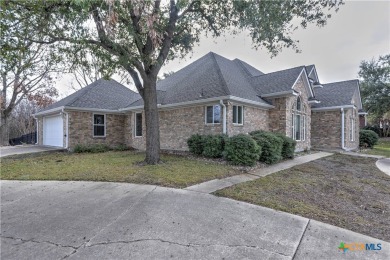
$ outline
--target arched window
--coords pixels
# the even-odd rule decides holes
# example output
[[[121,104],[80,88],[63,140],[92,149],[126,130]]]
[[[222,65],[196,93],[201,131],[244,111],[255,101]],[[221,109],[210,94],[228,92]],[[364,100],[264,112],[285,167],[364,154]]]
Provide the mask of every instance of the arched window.
[[[291,126],[291,137],[295,140],[300,141],[304,141],[306,138],[306,111],[305,106],[302,102],[300,97],[298,96],[292,107]]]

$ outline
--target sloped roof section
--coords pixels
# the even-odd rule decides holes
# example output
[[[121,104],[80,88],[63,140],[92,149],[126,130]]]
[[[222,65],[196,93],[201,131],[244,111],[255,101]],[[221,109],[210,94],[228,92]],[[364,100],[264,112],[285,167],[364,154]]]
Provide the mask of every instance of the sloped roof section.
[[[321,101],[321,103],[313,104],[313,108],[317,108],[330,107],[337,106],[352,105],[352,101],[354,94],[358,92],[359,90],[358,80],[348,80],[350,81],[345,81],[326,84],[322,84],[323,88],[314,88],[315,95],[317,99]]]
[[[264,95],[269,94],[287,91],[291,90],[294,84],[305,67],[302,66],[280,71],[275,72],[251,78],[250,80],[252,85],[256,91],[260,96]]]
[[[91,84],[55,103],[40,111],[41,112],[64,106],[69,107],[100,109],[115,110],[125,107],[132,103],[141,98],[139,94],[131,90],[114,80],[109,80],[99,79]]]
[[[235,59],[232,61],[239,65],[251,76],[257,76],[264,75],[264,73],[255,68],[247,63],[239,59]]]

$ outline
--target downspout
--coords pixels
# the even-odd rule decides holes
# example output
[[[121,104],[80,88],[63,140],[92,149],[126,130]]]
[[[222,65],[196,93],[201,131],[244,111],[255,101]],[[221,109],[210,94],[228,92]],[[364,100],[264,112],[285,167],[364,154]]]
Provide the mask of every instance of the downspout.
[[[344,151],[345,150],[344,139],[345,139],[344,136],[344,127],[345,123],[344,116],[344,108],[341,108],[342,117],[341,126],[341,147]]]
[[[36,137],[36,141],[35,145],[38,145],[39,141],[39,122],[38,118],[34,116],[34,118],[36,121],[36,134],[37,132]]]
[[[225,119],[227,119],[226,106],[223,102],[223,100],[220,100],[220,103],[223,108],[223,134],[226,134],[227,133],[226,128],[226,124],[227,120]]]
[[[62,108],[62,113],[66,115],[66,125],[65,138],[66,136],[65,146],[66,150],[68,147],[68,136],[69,120],[68,113],[64,111],[64,108]]]

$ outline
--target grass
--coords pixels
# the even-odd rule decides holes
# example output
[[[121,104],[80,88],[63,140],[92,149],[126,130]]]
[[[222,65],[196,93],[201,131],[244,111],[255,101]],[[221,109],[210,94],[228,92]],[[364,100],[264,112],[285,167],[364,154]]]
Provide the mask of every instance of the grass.
[[[139,165],[144,158],[145,154],[132,151],[112,152],[91,154],[53,153],[28,156],[24,158],[3,158],[1,164],[1,180],[45,180],[90,181],[124,182],[157,185],[169,187],[182,188],[213,179],[226,177],[241,173],[241,172],[231,166],[219,164],[215,162],[211,162],[187,158],[183,156],[171,155],[162,155],[162,159],[163,163],[158,165]]]
[[[365,151],[363,152],[365,153],[375,155],[381,155],[390,158],[390,138],[380,138],[379,141],[377,145],[375,145],[373,149],[369,149]]]
[[[344,155],[333,155],[261,178],[250,182],[243,183],[215,192],[215,195],[227,197],[299,215],[348,229],[384,240],[390,241],[390,177],[379,171],[375,166],[376,159],[356,157]]]

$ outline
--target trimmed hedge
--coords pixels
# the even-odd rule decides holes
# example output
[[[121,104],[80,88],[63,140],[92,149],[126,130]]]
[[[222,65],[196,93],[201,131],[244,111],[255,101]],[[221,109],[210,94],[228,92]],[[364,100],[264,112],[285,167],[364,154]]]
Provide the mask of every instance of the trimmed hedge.
[[[249,136],[244,134],[240,134],[232,137],[227,138],[225,144],[224,157],[233,164],[238,165],[253,166],[259,158],[261,153],[261,149],[254,140]]]
[[[272,164],[277,162],[281,160],[282,158],[283,139],[282,138],[277,136],[273,133],[264,131],[255,131],[250,133],[252,137],[261,148],[262,150],[259,160],[268,164]]]
[[[73,152],[78,153],[99,153],[106,152],[110,150],[110,147],[104,144],[93,144],[89,145],[85,144],[78,144],[74,147]]]
[[[281,154],[284,159],[293,158],[294,158],[295,147],[296,145],[296,141],[291,138],[279,133],[274,134],[283,140],[283,143],[282,150]]]
[[[202,155],[203,151],[203,147],[204,143],[203,140],[203,136],[202,136],[198,134],[193,134],[187,141],[187,142],[189,149],[190,152],[197,155]]]
[[[377,133],[371,130],[360,130],[359,135],[359,146],[362,147],[366,147],[371,148],[378,143],[379,137]]]
[[[207,135],[202,138],[203,144],[203,150],[202,154],[206,157],[214,158],[218,158],[222,157],[222,154],[224,150],[226,135]]]

